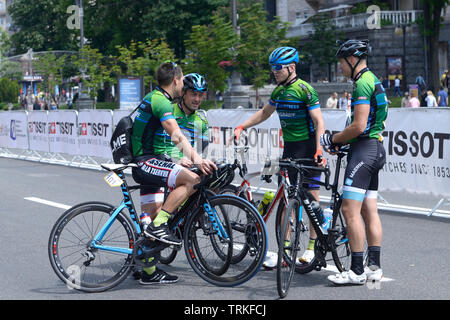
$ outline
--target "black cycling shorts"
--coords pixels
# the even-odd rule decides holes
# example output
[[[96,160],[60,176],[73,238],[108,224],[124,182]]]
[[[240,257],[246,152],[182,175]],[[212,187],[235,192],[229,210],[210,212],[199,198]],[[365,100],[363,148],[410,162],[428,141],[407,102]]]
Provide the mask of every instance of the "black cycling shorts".
[[[383,167],[386,161],[386,154],[383,144],[378,139],[366,138],[353,143],[350,146],[350,150],[347,157],[347,165],[344,177],[343,196],[344,199],[350,199],[363,202],[365,198],[377,198],[378,182],[379,182],[378,177],[379,170]]]
[[[136,158],[135,162],[137,163],[138,167],[132,169],[132,175],[134,180],[138,183],[147,186],[140,189],[141,200],[141,204],[144,204],[156,202],[163,202],[165,187],[175,188],[177,176],[183,169],[183,167],[168,160],[166,156],[162,155],[145,155]]]
[[[316,152],[316,144],[315,137],[312,137],[307,140],[294,142],[285,142],[284,144],[283,159],[288,158],[296,159],[301,158],[308,158],[313,159]],[[292,169],[288,169],[288,174],[290,182],[293,184],[296,182],[298,171]],[[321,172],[314,172],[307,175],[309,179],[320,181],[321,176]],[[320,188],[320,186],[315,184],[308,183],[304,183],[303,187],[310,190],[316,190]]]

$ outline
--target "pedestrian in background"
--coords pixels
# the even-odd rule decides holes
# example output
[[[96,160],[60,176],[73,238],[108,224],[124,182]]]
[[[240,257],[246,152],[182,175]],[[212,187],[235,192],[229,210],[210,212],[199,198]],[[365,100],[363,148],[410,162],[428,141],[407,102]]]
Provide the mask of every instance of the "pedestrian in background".
[[[409,99],[410,101],[409,94],[410,93],[406,92],[405,91],[404,96],[401,101],[401,106],[402,108],[407,107],[408,107]]]
[[[440,90],[437,95],[438,97],[437,103],[439,107],[443,107],[448,106],[448,94],[445,90],[443,86],[442,87],[441,85]]]
[[[338,104],[338,108],[344,110],[346,110],[348,105],[348,92],[346,91],[344,91],[339,99]]]
[[[326,104],[326,108],[332,108],[336,109],[337,107],[338,100],[338,96],[337,92],[334,92],[328,99]]]
[[[425,99],[427,107],[437,107],[437,103],[432,91],[430,90],[428,90],[427,93],[427,97]]]
[[[400,84],[400,80],[397,75],[394,81],[394,96],[398,96],[401,97],[402,93],[401,95]]]
[[[417,97],[417,93],[413,91],[411,95],[411,97],[408,102],[408,107],[413,108],[419,108],[420,106],[420,102],[418,98]]]

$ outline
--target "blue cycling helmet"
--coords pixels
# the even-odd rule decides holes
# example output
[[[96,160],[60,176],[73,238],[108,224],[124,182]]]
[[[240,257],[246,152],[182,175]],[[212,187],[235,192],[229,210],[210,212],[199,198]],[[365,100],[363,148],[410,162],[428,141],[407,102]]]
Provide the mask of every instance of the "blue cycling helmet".
[[[298,52],[295,48],[291,47],[279,47],[272,52],[269,57],[269,64],[273,65],[274,64],[288,64],[296,62],[297,64],[299,61],[299,56]]]
[[[194,91],[205,92],[207,91],[207,83],[204,77],[196,73],[191,73],[184,76],[183,84],[184,84],[183,90],[185,90],[190,89]]]

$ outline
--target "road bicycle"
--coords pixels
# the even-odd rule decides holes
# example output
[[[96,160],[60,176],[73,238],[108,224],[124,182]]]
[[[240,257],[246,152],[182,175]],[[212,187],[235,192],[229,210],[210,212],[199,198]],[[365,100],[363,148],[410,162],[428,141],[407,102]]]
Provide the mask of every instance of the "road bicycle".
[[[287,294],[295,271],[299,273],[307,273],[313,270],[320,270],[327,265],[327,253],[331,253],[331,258],[339,272],[343,272],[349,269],[351,253],[347,236],[346,227],[341,210],[342,200],[342,195],[338,190],[338,182],[342,159],[346,156],[349,148],[343,147],[337,153],[337,161],[335,171],[334,182],[330,185],[329,180],[330,175],[328,166],[324,169],[312,166],[305,165],[305,163],[312,163],[312,159],[297,159],[284,162],[280,161],[280,165],[288,166],[298,171],[297,182],[282,222],[281,233],[281,240],[279,244],[277,267],[277,289],[280,297],[284,298]],[[323,221],[312,208],[312,203],[316,199],[301,186],[306,182],[314,182],[325,187],[332,192],[330,204],[330,209],[333,211],[331,221]],[[317,235],[314,248],[315,258],[309,263],[296,263],[297,253],[302,252],[306,249],[309,238],[311,224]],[[309,181],[306,174],[312,171],[320,171],[325,172],[325,182],[313,180]]]
[[[234,163],[230,166],[234,170],[238,169],[239,175],[242,179],[240,185],[236,186],[230,183],[219,190],[216,190],[218,194],[232,194],[249,201],[256,208],[258,208],[260,201],[256,201],[253,196],[250,180],[258,176],[264,181],[268,183],[272,182],[272,175],[275,174],[279,176],[279,180],[278,187],[270,203],[265,206],[265,209],[260,212],[265,223],[276,209],[275,226],[275,230],[277,242],[279,242],[280,234],[280,226],[281,218],[288,202],[288,191],[290,184],[287,172],[279,169],[279,167],[271,165],[271,161],[266,161],[262,172],[248,173],[246,161],[246,157],[249,147],[239,145],[234,147]],[[249,248],[242,239],[245,239],[245,234],[244,232],[248,217],[241,214],[230,215],[229,216],[232,229],[235,231],[233,240],[234,244],[232,263],[238,262],[248,253]]]
[[[145,267],[153,266],[158,262],[159,254],[167,245],[144,236],[130,192],[146,186],[128,186],[124,172],[128,168],[137,167],[131,163],[127,165],[113,164],[102,164],[101,167],[110,173],[104,178],[111,187],[120,187],[124,198],[117,208],[110,204],[96,201],[79,204],[65,211],[52,228],[48,244],[48,252],[51,265],[56,274],[68,287],[87,292],[100,292],[113,288],[122,282],[136,266]],[[196,191],[169,221],[169,228],[183,227],[183,241],[186,257],[193,270],[204,280],[214,285],[227,287],[239,285],[251,279],[258,271],[263,263],[267,248],[267,234],[264,223],[255,209],[249,202],[237,197],[226,195],[213,195],[205,190],[212,185],[219,185],[227,178],[231,169],[229,164],[219,165],[215,174],[202,177],[200,184],[196,186]],[[233,234],[227,213],[234,210],[249,213],[255,218],[253,226],[248,228],[248,238],[252,243],[255,255],[249,264],[240,264],[238,271],[230,269],[233,250]]]

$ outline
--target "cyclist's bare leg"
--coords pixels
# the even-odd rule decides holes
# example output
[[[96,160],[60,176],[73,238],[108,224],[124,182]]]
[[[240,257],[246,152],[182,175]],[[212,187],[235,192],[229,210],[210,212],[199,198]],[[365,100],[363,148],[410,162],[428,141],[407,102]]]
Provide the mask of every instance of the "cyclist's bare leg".
[[[162,210],[171,213],[175,211],[184,201],[184,200],[195,192],[194,186],[200,182],[200,177],[196,174],[184,168],[178,175],[176,182],[175,189],[170,192],[165,202],[162,207]]]
[[[342,206],[342,212],[344,216],[347,226],[347,230],[350,247],[352,252],[363,252],[364,250],[365,230],[363,221],[361,215],[362,202],[356,200],[348,199],[343,199]]]
[[[143,204],[141,206],[141,210],[142,212],[146,212],[150,214],[150,218],[152,219],[152,222],[156,217],[158,213],[161,209],[163,204],[163,202],[153,202],[155,203]]]
[[[380,218],[378,214],[377,203],[377,198],[365,198],[362,205],[362,209],[361,213],[365,224],[367,239],[368,246],[381,246],[382,240],[382,226]]]

